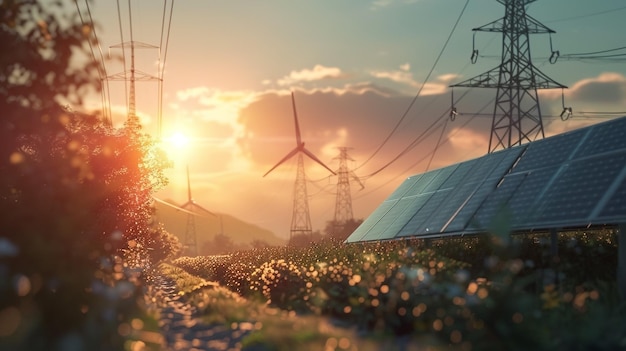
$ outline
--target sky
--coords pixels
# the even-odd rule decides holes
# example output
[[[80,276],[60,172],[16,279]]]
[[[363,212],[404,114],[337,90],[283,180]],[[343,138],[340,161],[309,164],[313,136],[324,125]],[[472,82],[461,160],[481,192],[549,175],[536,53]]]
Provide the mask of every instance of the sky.
[[[448,88],[452,84],[471,78],[500,65],[501,33],[472,32],[472,28],[483,26],[504,16],[504,6],[495,0],[306,0],[226,1],[188,0],[174,2],[168,33],[171,1],[131,0],[114,2],[101,0],[90,5],[108,76],[129,69],[130,51],[123,52],[127,62],[108,58],[122,55],[122,50],[110,47],[130,39],[132,16],[132,40],[162,47],[135,50],[135,69],[156,77],[164,60],[160,142],[175,165],[166,172],[171,183],[157,193],[157,197],[183,203],[187,201],[186,169],[188,165],[194,200],[211,211],[229,214],[288,238],[290,229],[296,168],[296,157],[262,177],[296,145],[290,93],[294,93],[301,133],[307,148],[333,170],[339,168],[339,147],[349,147],[349,166],[365,186],[363,190],[353,180],[351,196],[354,218],[365,219],[406,177],[487,154],[495,89]],[[546,135],[552,135],[626,114],[626,61],[576,60],[569,55],[610,50],[626,46],[623,24],[626,6],[623,0],[576,1],[566,0],[539,0],[528,5],[528,14],[557,33],[530,35],[533,64],[553,80],[569,87],[565,90],[539,90]],[[337,178],[316,163],[304,158],[312,228],[323,232],[325,224],[334,217]],[[137,82],[136,107],[146,132],[158,138],[159,85],[154,81]],[[109,100],[116,126],[125,121],[128,87],[122,81],[108,81]],[[453,122],[447,119],[453,93],[460,113]],[[573,118],[563,122],[559,117],[564,105],[573,108]],[[94,97],[89,108],[102,109],[102,100]],[[188,143],[175,143],[172,135],[184,135]],[[479,57],[473,65],[469,60],[473,49],[478,50]],[[78,1],[82,15],[88,19],[86,3]],[[549,62],[552,50],[561,54],[554,64]]]

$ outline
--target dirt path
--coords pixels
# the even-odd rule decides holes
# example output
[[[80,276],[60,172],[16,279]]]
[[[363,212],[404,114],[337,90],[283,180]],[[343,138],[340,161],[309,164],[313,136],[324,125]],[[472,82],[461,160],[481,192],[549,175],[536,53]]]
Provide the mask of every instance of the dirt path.
[[[188,351],[192,350],[199,351],[216,351],[241,350],[241,341],[250,331],[219,325],[203,323],[195,307],[184,301],[177,293],[174,282],[157,276],[149,294],[150,298],[154,297],[154,303],[159,316],[159,326],[164,339],[163,349],[169,351]]]

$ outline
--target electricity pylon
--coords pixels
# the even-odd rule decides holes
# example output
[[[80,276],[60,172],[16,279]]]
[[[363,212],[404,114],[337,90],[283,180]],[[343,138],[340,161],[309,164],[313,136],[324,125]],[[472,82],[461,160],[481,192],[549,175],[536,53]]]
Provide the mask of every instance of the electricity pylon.
[[[340,147],[339,164],[339,168],[336,172],[338,176],[337,190],[335,206],[335,213],[334,217],[333,228],[336,233],[342,231],[346,223],[353,220],[353,215],[350,182],[350,176],[361,186],[362,190],[364,187],[359,178],[348,168],[348,161],[354,161],[348,155],[349,148],[345,147]]]
[[[303,158],[303,154],[307,156],[334,174],[336,173],[328,167],[304,146],[304,142],[301,139],[301,135],[297,115],[294,95],[292,91],[291,95],[294,119],[295,121],[296,143],[296,147],[267,172],[262,177],[266,176],[280,165],[297,154],[298,155],[296,180],[294,186],[293,209],[290,233],[290,240],[296,235],[312,235],[312,229],[309,210],[307,189],[306,188],[306,179]]]
[[[501,32],[503,40],[502,45],[502,60],[499,66],[478,76],[451,86],[458,87],[497,88],[488,153],[501,149],[508,148],[545,137],[537,89],[568,88],[551,79],[532,64],[530,51],[529,34],[556,33],[551,29],[545,26],[526,13],[526,6],[537,0],[495,0],[505,6],[505,17],[472,30],[486,32]],[[474,50],[472,56],[472,63],[477,58],[478,52]],[[559,53],[553,51],[552,61],[554,55]]]
[[[129,47],[131,55],[130,60],[130,70],[115,74],[107,77],[108,80],[129,82],[129,94],[127,103],[128,109],[127,125],[137,127],[139,127],[139,121],[136,115],[136,94],[135,83],[138,81],[161,81],[161,78],[153,76],[135,69],[135,49],[158,49],[159,47],[152,45],[131,40],[131,41],[111,46],[111,48],[120,48],[124,50]]]

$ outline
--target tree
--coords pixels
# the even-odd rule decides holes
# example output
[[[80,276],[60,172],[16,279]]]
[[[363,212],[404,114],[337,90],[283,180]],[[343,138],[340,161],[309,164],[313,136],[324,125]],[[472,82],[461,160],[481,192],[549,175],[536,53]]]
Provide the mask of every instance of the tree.
[[[342,223],[337,223],[333,220],[327,222],[325,229],[325,233],[327,237],[334,239],[332,240],[344,241],[358,228],[363,221],[362,219],[352,219]]]
[[[82,97],[88,92],[98,90],[96,62],[88,60],[88,30],[71,10],[64,8],[71,3],[58,1],[9,1],[0,2],[0,43],[4,49],[0,60],[0,282],[0,297],[0,325],[4,326],[0,340],[0,349],[62,350],[66,349],[115,350],[122,349],[126,337],[118,332],[119,326],[138,314],[139,278],[137,271],[129,269],[123,253],[143,253],[140,260],[149,261],[167,256],[176,250],[176,244],[165,231],[149,224],[152,211],[151,194],[166,182],[162,170],[168,164],[149,138],[135,124],[116,130],[104,125],[98,117],[74,112],[82,103]]]

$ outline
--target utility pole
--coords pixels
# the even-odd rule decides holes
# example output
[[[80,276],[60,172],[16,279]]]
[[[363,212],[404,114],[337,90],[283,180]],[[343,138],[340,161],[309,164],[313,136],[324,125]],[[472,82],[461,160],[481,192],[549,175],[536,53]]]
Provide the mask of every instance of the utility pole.
[[[529,34],[550,34],[555,32],[525,13],[527,5],[537,0],[495,0],[505,6],[505,17],[480,27],[472,29],[476,32],[502,32],[502,59],[500,65],[480,75],[450,87],[497,88],[488,153],[494,152],[499,149],[504,149],[545,137],[537,89],[552,89],[559,88],[563,89],[567,87],[551,79],[532,64],[530,51]],[[553,51],[549,62],[554,63],[559,53]],[[472,55],[472,63],[476,62],[478,51],[474,49]]]

